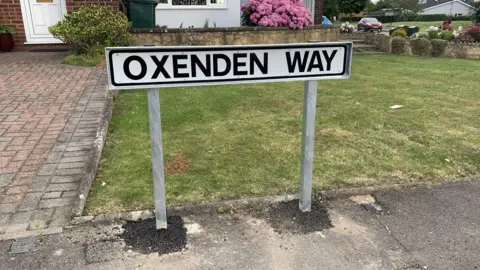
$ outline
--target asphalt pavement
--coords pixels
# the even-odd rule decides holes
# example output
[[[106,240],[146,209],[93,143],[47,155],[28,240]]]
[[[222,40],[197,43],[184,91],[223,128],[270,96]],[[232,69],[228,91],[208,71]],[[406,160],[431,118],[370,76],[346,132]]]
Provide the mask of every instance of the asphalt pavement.
[[[480,199],[480,181],[446,185],[434,188],[422,187],[372,194],[376,201],[375,207],[368,207],[348,198],[326,201],[316,200],[313,212],[306,215],[293,211],[290,203],[254,204],[244,207],[203,211],[171,211],[170,232],[156,232],[153,228],[153,221],[88,223],[67,228],[60,234],[38,236],[0,242],[0,269],[98,269],[480,269]]]

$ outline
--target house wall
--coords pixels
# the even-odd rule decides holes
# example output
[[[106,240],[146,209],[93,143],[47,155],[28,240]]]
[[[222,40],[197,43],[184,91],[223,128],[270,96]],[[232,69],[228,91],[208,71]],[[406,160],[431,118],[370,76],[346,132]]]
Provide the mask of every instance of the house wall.
[[[14,40],[16,44],[22,43],[26,41],[25,36],[25,32],[22,17],[22,13],[20,5],[20,0],[0,0],[0,25],[7,25],[15,28],[17,33],[14,37]]]
[[[66,48],[65,44],[48,44],[36,45],[30,44],[28,45],[24,44],[26,41],[25,28],[22,17],[22,12],[20,2],[20,0],[0,0],[0,25],[6,25],[11,26],[15,28],[17,33],[14,37],[15,46],[15,50],[26,50],[40,48]],[[122,4],[122,0],[66,0],[66,7],[68,12],[71,12],[76,9],[83,5],[90,4],[99,4],[112,6],[114,8],[120,8]]]
[[[324,13],[324,6],[325,0],[315,0],[315,5],[313,15],[314,13],[314,23],[317,24],[321,24],[323,20],[322,17]]]
[[[456,1],[452,2],[427,9],[422,12],[422,14],[441,14],[454,15],[456,14],[469,15],[472,13],[473,9],[470,7]]]
[[[209,26],[213,27],[215,22],[217,27],[240,27],[240,0],[226,0],[227,4],[226,7],[197,6],[174,7],[161,4],[157,5],[155,15],[156,24],[162,26],[166,25],[169,28],[179,28],[183,22],[183,28],[187,28],[191,26],[198,28],[204,27],[204,25],[207,19],[209,20]]]

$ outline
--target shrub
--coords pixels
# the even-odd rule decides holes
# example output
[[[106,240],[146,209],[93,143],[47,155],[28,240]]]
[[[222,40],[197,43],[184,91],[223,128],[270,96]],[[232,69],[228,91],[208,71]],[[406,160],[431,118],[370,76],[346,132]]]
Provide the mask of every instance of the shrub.
[[[394,37],[392,40],[391,47],[392,53],[397,54],[405,54],[406,52],[406,48],[407,42],[405,38],[399,37]]]
[[[427,32],[419,32],[415,33],[412,37],[415,38],[422,38],[429,39],[429,36]]]
[[[473,17],[474,16],[461,15],[463,16],[456,16],[454,17],[454,21],[472,21]]]
[[[480,33],[480,23],[475,23],[477,24],[473,24],[468,27],[465,31],[466,34],[479,33]]]
[[[313,20],[311,18],[311,14],[309,9],[305,8],[302,1],[292,0],[251,0],[242,6],[241,5],[242,15],[242,23],[247,26],[271,26],[269,27],[283,26],[295,29],[301,29],[306,26],[313,24]]]
[[[440,33],[439,27],[431,26],[427,29],[428,40],[429,39],[437,39],[438,37],[439,31]]]
[[[407,34],[404,28],[399,28],[394,31],[393,30],[392,36],[394,37],[398,37],[407,38]]]
[[[400,20],[403,21],[419,21],[417,20],[421,19],[421,15],[418,14],[414,12],[405,12],[400,15]]]
[[[411,50],[413,55],[424,56],[429,56],[431,51],[431,42],[427,39],[421,38],[417,38],[419,39],[412,39],[410,40],[410,44]]]
[[[395,16],[377,16],[373,15],[369,16],[368,14],[364,16],[368,17],[372,17],[377,18],[380,22],[385,23],[397,22],[398,20],[399,19]]]
[[[445,49],[448,43],[446,40],[438,39],[434,39],[432,40],[431,41],[431,53],[433,57],[439,57],[443,55],[445,51]]]
[[[423,14],[418,18],[422,21],[444,21],[450,19],[448,18],[450,17],[445,14]]]
[[[474,20],[476,23],[480,23],[480,2],[476,1],[475,4],[475,8],[477,9],[473,12],[472,16]]]
[[[14,28],[9,26],[4,25],[0,25],[0,34],[16,34],[16,32]]]
[[[444,40],[449,41],[453,40],[454,38],[455,37],[453,32],[447,31],[443,31],[439,32],[437,36],[439,36],[436,38]]]
[[[440,31],[438,30],[436,31],[430,31],[426,32],[428,33],[428,39],[435,39],[439,38],[439,35]]]
[[[72,45],[74,50],[79,53],[94,54],[101,52],[105,46],[121,46],[128,45],[132,37],[128,31],[130,24],[128,20],[124,14],[109,7],[97,5],[86,5],[71,14],[65,15],[65,19],[50,27],[49,30],[55,38],[62,40],[64,42]]]
[[[351,24],[347,22],[343,23],[342,23],[340,28],[340,32],[343,33],[351,33],[353,32],[355,27]]]

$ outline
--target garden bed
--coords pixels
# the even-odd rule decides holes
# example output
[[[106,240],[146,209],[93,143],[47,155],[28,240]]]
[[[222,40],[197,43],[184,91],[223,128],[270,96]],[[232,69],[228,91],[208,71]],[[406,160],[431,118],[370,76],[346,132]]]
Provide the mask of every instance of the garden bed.
[[[442,59],[434,60],[391,55],[381,56],[354,56],[351,80],[323,81],[319,83],[315,152],[314,186],[315,190],[348,187],[358,187],[399,183],[412,183],[453,180],[457,177],[477,173],[480,168],[480,145],[478,79],[479,62],[457,59]],[[161,89],[162,122],[165,158],[167,201],[169,205],[253,196],[297,193],[299,184],[303,84],[299,82],[276,83]],[[92,214],[153,208],[153,188],[151,166],[146,91],[124,91],[117,97],[108,135],[97,177],[87,201],[86,214]],[[404,105],[402,109],[389,109],[394,104]]]

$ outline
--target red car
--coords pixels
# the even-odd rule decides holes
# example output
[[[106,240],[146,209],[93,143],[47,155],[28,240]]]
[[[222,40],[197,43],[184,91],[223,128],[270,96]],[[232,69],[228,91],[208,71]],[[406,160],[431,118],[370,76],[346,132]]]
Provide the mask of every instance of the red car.
[[[369,32],[377,31],[381,32],[382,30],[383,24],[375,18],[362,18],[358,23],[357,27],[358,31],[366,31],[364,32],[371,31]]]

